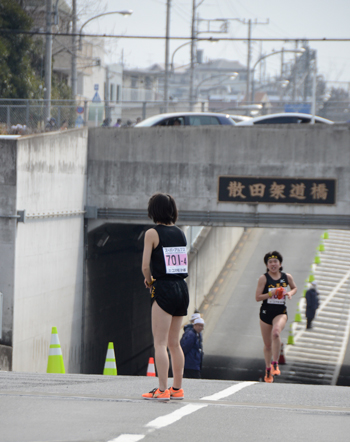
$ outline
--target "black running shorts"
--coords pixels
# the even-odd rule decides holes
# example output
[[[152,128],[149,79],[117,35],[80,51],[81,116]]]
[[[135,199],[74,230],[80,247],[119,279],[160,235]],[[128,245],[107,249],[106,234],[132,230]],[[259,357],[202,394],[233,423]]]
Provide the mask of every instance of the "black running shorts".
[[[189,297],[187,284],[182,278],[177,280],[159,280],[155,281],[152,290],[152,300],[155,300],[161,309],[167,313],[173,316],[186,316],[189,303]]]
[[[260,309],[260,319],[265,323],[272,325],[273,319],[277,316],[282,314],[286,314],[288,317],[287,312],[287,307],[284,305],[277,305],[273,306],[269,305],[269,306],[262,305]]]

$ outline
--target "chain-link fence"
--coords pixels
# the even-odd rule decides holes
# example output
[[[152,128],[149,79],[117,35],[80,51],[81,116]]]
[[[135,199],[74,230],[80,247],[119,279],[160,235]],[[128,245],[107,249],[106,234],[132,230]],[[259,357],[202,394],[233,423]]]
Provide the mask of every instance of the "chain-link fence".
[[[132,127],[138,119],[142,120],[148,117],[165,112],[166,108],[164,101],[147,101],[103,102],[63,100],[53,100],[49,103],[45,100],[16,100],[0,99],[0,134],[28,134],[61,129],[86,126],[114,126],[119,118],[121,121],[120,126]],[[189,101],[182,101],[170,100],[167,106],[168,112],[201,111],[207,111],[251,116],[256,115],[290,111],[311,112],[311,103],[276,101],[265,103],[240,103],[234,102],[205,100],[194,102],[191,107]],[[316,102],[316,114],[336,122],[348,122],[350,118],[350,101]]]
[[[26,133],[26,134],[43,132],[47,130],[57,129],[63,127],[76,127],[77,111],[79,103],[67,100],[52,100],[49,107],[47,100],[14,100],[0,99],[0,133]],[[84,105],[80,107],[83,113]]]

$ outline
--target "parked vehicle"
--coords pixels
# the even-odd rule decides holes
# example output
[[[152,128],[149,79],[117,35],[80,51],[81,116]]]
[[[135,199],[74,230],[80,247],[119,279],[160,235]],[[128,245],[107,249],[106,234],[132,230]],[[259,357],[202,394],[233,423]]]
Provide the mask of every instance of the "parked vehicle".
[[[228,114],[215,113],[203,112],[179,112],[175,113],[169,113],[161,114],[150,117],[135,125],[134,127],[142,127],[165,126],[191,126],[214,125],[235,125],[234,121],[230,117]]]
[[[312,114],[296,113],[277,113],[275,114],[271,114],[255,117],[249,120],[236,123],[239,126],[248,126],[264,124],[311,124]],[[317,116],[315,116],[315,123],[330,124],[334,124],[334,122],[330,120]]]
[[[236,115],[230,114],[230,118],[236,123],[242,122],[244,121],[248,121],[252,119],[253,118],[249,116],[234,114]]]

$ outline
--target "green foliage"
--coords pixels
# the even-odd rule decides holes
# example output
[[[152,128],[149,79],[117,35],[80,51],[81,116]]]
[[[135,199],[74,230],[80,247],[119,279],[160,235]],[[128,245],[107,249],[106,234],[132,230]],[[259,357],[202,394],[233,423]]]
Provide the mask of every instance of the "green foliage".
[[[37,83],[30,61],[30,53],[32,45],[32,41],[30,37],[24,34],[9,33],[0,30],[0,96],[3,98],[31,98],[32,92]],[[31,20],[18,3],[12,0],[1,0],[0,5],[0,28],[11,30],[30,30],[32,22]]]
[[[44,40],[41,38],[33,37],[25,34],[13,33],[0,30],[0,98],[20,98],[24,99],[43,98],[43,93],[39,86],[43,86],[43,70]],[[32,25],[32,20],[22,8],[17,1],[11,0],[0,0],[0,28],[8,30],[18,30],[27,31],[31,29]],[[69,87],[63,82],[59,82],[53,73],[52,80],[52,99],[67,99],[71,98],[71,92]]]

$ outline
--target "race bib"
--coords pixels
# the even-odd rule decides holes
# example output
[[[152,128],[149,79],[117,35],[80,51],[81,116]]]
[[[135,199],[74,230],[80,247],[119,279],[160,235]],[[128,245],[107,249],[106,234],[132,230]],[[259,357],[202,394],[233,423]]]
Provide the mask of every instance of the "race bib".
[[[285,303],[284,296],[282,299],[278,299],[277,296],[273,295],[272,297],[267,299],[267,303],[270,304],[284,305]]]
[[[166,274],[181,274],[188,273],[188,262],[186,246],[180,246],[176,247],[163,247],[164,258],[165,262]]]

